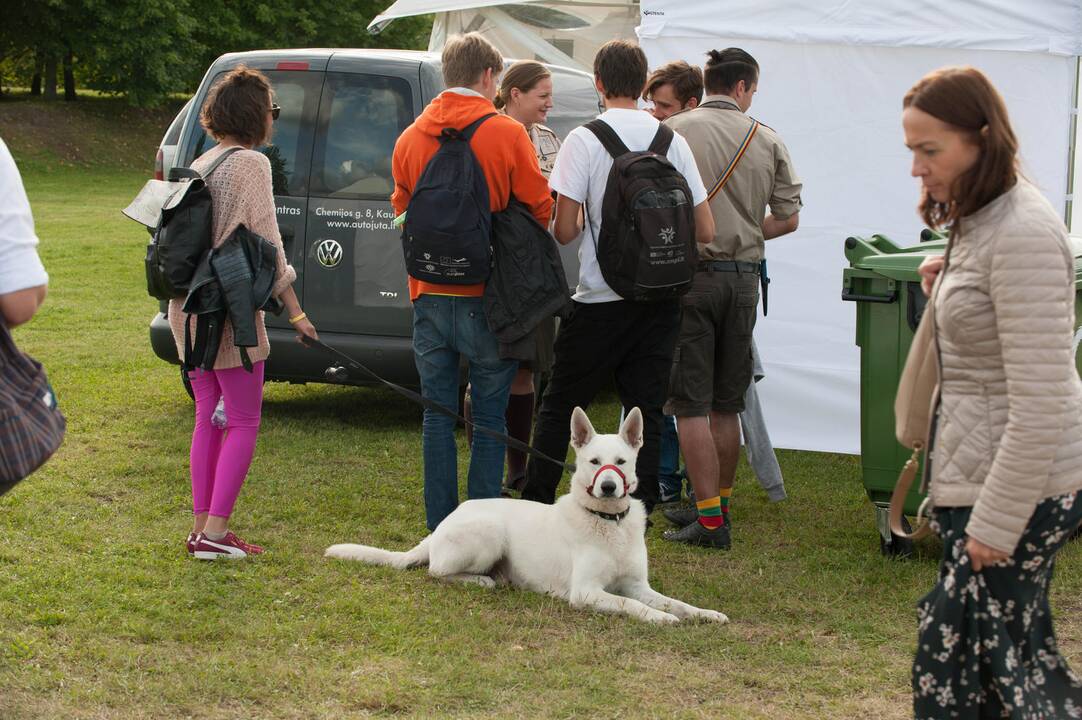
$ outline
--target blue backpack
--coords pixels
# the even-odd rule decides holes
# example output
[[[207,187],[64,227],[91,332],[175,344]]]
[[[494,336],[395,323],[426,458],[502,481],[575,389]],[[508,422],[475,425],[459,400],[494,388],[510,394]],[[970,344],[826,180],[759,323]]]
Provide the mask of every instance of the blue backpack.
[[[446,127],[439,137],[440,147],[422,171],[408,204],[402,239],[406,270],[412,278],[430,283],[464,285],[483,283],[489,276],[492,259],[491,225],[492,221],[487,181],[469,143],[477,128],[496,113],[490,113],[479,118],[461,130]]]

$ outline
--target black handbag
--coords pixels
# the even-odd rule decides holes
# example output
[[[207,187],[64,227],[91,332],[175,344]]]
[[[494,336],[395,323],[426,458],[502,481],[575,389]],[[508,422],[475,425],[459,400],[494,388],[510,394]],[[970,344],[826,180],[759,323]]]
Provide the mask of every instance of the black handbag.
[[[40,363],[19,350],[5,324],[0,320],[0,496],[45,463],[61,445],[66,430],[66,420],[58,408],[55,394]]]

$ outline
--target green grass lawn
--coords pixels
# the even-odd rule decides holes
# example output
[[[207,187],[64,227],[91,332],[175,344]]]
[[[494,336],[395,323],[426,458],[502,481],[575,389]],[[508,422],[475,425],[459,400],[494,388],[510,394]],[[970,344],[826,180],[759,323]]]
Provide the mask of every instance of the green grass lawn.
[[[789,500],[772,506],[742,466],[734,502],[735,538],[731,554],[680,547],[662,541],[663,520],[648,533],[652,582],[661,592],[729,614],[732,624],[663,627],[572,609],[560,601],[520,591],[440,584],[421,571],[405,572],[323,560],[325,546],[348,540],[404,549],[422,537],[420,410],[393,394],[373,389],[268,384],[261,440],[233,524],[244,536],[269,548],[264,557],[235,564],[189,561],[182,544],[191,522],[186,460],[193,413],[174,368],[151,355],[146,329],[155,305],[145,294],[141,263],[147,234],[119,213],[148,175],[134,164],[59,163],[44,150],[28,153],[24,173],[52,286],[45,306],[33,323],[16,331],[17,341],[46,364],[70,423],[66,443],[49,465],[0,500],[0,718],[222,718],[517,717],[903,718],[909,716],[909,665],[915,637],[914,603],[935,581],[937,545],[924,543],[910,562],[882,559],[855,457],[782,451]],[[1063,650],[1075,666],[1082,665],[1080,548],[1064,551],[1053,596]],[[617,409],[611,399],[591,412],[600,431],[615,429]]]

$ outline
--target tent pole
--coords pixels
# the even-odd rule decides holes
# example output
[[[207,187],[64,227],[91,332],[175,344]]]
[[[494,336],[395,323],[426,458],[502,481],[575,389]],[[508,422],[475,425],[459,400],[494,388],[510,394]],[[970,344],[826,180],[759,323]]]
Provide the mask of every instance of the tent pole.
[[[1077,146],[1079,89],[1079,76],[1081,57],[1076,57],[1071,107],[1070,112],[1071,116],[1069,142],[1067,188],[1065,211],[1065,222],[1069,233],[1073,232],[1072,220],[1074,201],[1075,175],[1075,159]]]

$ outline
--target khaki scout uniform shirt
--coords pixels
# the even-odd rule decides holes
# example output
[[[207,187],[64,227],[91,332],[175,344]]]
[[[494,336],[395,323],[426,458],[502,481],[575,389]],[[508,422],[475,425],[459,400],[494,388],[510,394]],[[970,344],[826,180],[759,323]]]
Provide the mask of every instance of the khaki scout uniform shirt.
[[[528,134],[534,146],[540,169],[545,178],[549,178],[555,163],[555,159],[561,144],[559,138],[554,131],[543,125],[535,123],[528,128]]]
[[[758,262],[764,257],[764,241],[761,226],[768,204],[774,217],[781,220],[789,218],[801,209],[801,182],[795,173],[786,146],[771,128],[761,124],[745,153],[725,186],[710,202],[716,229],[714,240],[698,247],[701,260],[730,260]],[[664,122],[687,140],[707,190],[711,190],[739,148],[752,124],[752,119],[742,113],[733,99],[723,95],[706,96],[703,103],[712,105],[674,114]]]

